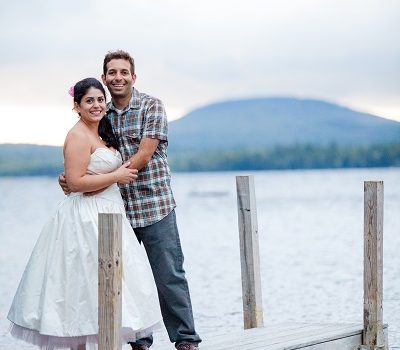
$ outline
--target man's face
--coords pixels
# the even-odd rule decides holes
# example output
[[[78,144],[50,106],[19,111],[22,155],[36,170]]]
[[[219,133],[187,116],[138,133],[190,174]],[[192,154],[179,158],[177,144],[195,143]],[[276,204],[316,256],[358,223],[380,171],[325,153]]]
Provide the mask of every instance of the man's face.
[[[126,97],[131,94],[133,85],[136,79],[136,75],[132,73],[129,61],[124,59],[112,59],[107,65],[107,70],[105,76],[103,73],[102,78],[103,82],[107,87],[112,97]]]

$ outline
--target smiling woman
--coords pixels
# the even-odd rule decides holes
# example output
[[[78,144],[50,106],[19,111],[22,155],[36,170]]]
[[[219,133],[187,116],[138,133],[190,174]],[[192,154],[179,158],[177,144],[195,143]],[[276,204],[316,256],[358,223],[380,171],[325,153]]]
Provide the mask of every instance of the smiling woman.
[[[97,250],[98,213],[120,213],[122,218],[123,256],[124,275],[122,284],[123,304],[121,342],[133,342],[142,337],[149,336],[154,328],[159,326],[161,318],[156,289],[144,248],[138,242],[126,216],[124,205],[117,183],[128,184],[137,179],[137,170],[128,168],[129,162],[122,165],[122,158],[116,147],[116,142],[111,133],[103,133],[98,129],[106,112],[105,91],[101,83],[92,77],[79,81],[74,87],[74,110],[79,114],[79,120],[68,133],[64,144],[65,176],[71,193],[58,206],[56,212],[44,227],[34,248],[13,300],[8,316],[11,323],[11,334],[16,338],[46,349],[75,349],[84,344],[88,350],[96,349],[98,328],[97,305]],[[140,284],[133,283],[132,277],[140,278]],[[85,197],[84,192],[98,191],[103,190]],[[104,129],[112,126],[104,123]]]
[[[99,133],[99,125],[103,119],[106,112],[105,91],[103,86],[97,79],[91,78],[81,80],[74,85],[74,109],[78,114],[80,118],[73,128],[68,132],[64,145],[64,152],[65,174],[69,188],[74,192],[86,192],[98,190],[107,187],[116,182],[121,181],[116,176],[118,173],[103,174],[94,178],[87,174],[87,168],[91,159],[90,155],[94,153],[96,149],[108,147],[117,150],[117,142],[111,132],[101,136],[109,138],[103,140]],[[125,169],[128,176],[129,171]]]

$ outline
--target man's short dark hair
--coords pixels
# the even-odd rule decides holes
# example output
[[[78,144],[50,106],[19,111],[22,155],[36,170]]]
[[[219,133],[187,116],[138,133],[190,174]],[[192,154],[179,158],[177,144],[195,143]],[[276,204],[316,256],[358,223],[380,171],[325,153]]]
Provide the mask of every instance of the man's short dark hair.
[[[107,53],[104,59],[103,64],[103,74],[106,75],[107,71],[107,64],[113,59],[124,59],[128,61],[129,61],[131,68],[131,73],[135,75],[135,69],[134,60],[128,52],[122,50],[119,50],[115,51],[111,51]]]

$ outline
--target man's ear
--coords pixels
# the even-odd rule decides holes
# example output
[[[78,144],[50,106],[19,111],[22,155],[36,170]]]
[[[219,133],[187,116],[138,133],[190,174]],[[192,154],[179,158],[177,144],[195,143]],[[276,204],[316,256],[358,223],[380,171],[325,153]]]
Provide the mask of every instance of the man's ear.
[[[104,78],[106,78],[104,74],[102,74],[101,77],[103,84],[106,85],[106,79]]]
[[[134,84],[136,80],[136,74],[132,74],[132,80]]]

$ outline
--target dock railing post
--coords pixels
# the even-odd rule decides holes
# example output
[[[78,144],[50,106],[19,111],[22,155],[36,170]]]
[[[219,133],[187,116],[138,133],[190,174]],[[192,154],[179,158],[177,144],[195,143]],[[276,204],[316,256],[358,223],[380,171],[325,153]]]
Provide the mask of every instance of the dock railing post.
[[[365,181],[364,184],[364,301],[363,324],[363,347],[371,350],[388,348],[387,337],[383,330],[383,307],[382,303],[383,299],[383,209],[384,191],[383,181]]]
[[[245,329],[263,327],[263,319],[262,296],[260,272],[259,246],[255,191],[254,186],[254,177],[250,175],[248,176],[236,176],[238,212],[238,218],[240,245],[241,264],[242,286],[243,309],[244,325]]]
[[[122,307],[121,303],[122,291],[122,218],[121,214],[110,214],[100,213],[98,217],[99,228],[98,243],[98,324],[99,328],[98,333],[98,350],[122,350],[120,331],[121,333],[122,313]]]

